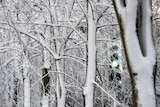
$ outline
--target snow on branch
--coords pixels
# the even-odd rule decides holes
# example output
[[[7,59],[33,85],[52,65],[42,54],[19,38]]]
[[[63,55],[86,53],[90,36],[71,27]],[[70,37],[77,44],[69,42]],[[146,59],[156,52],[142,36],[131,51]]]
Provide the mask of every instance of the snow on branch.
[[[69,55],[66,54],[62,56],[66,57],[65,56],[77,59],[81,60],[86,62],[86,58],[83,58],[75,56],[71,55],[73,56]]]
[[[85,65],[84,62],[82,62],[78,60],[77,61],[77,57],[75,58],[74,58],[71,56],[60,56],[59,59],[70,59],[77,62],[85,67],[86,67],[86,63]]]
[[[76,27],[71,27],[73,26],[69,23],[71,28],[81,37],[83,41],[86,41],[86,38],[79,33],[75,28]]]
[[[68,20],[68,23],[70,26],[62,24],[56,24],[46,23],[42,23],[30,22],[28,23],[16,21],[17,22],[12,22],[15,24],[28,24],[39,25],[43,25],[53,27],[65,27],[73,29],[73,31],[74,31],[81,37],[83,41],[86,41],[86,38],[80,34],[78,30],[77,31],[75,27],[79,24],[74,25],[76,26],[72,25]],[[0,23],[4,24],[8,24],[8,22],[0,22]],[[82,19],[83,18],[80,18],[80,22]],[[84,15],[83,16],[84,18]],[[55,39],[56,39],[56,38],[55,37]]]
[[[9,59],[8,58],[7,62],[6,62],[2,65],[6,66],[7,65],[13,61],[18,60],[16,61],[22,62],[19,60],[21,59],[17,57],[13,57]]]
[[[125,4],[126,2],[125,1],[127,0],[113,0],[113,2],[117,9],[115,10],[117,11],[119,15],[124,16],[125,15],[124,11],[125,13],[125,8],[127,5]],[[125,6],[125,5],[126,5],[126,6]]]
[[[96,3],[97,6],[104,6],[113,8],[113,5],[101,3]]]
[[[48,47],[37,38],[25,32],[21,31],[17,29],[16,30],[25,35],[35,40],[48,50],[51,55],[56,59],[58,59],[59,58],[57,54],[55,53]]]
[[[81,4],[80,4],[79,0],[77,0],[77,2],[82,11],[87,18],[87,15]]]
[[[144,26],[143,24],[143,30],[144,34],[142,35],[146,36],[146,57],[151,61],[154,66],[155,62],[155,53],[153,43],[152,36],[151,25],[152,27],[151,22],[152,24],[151,19],[152,15],[151,8],[151,1],[149,0],[145,0],[143,4],[144,4],[143,7],[144,11],[143,9],[144,12],[143,13],[144,18],[143,16],[143,22]]]
[[[76,79],[75,79],[69,75],[63,72],[59,71],[54,71],[48,70],[50,71],[46,74],[42,76],[44,77],[42,77],[38,80],[32,85],[31,84],[31,89],[35,87],[34,86],[38,83],[41,82],[42,78],[43,78],[51,73],[57,73],[62,74],[68,77],[78,83],[81,89],[83,88],[83,86],[81,82],[80,82]]]
[[[80,23],[84,17],[84,13],[83,15],[81,15],[76,24],[72,25],[74,29],[75,27],[76,28]],[[66,37],[67,38],[71,37],[70,36],[74,31],[74,30],[73,28]],[[67,39],[66,38],[66,40],[67,40]]]
[[[110,27],[113,26],[118,26],[118,23],[114,23],[116,24],[110,24],[98,25],[97,28],[100,28],[108,26]]]
[[[123,104],[122,104],[118,101],[110,94],[106,91],[105,90],[105,89],[100,86],[97,82],[93,81],[93,83],[97,86],[106,94],[110,97],[118,104],[124,106]]]
[[[20,52],[21,52],[21,50],[17,48],[9,46],[5,47],[7,46],[3,47],[0,47],[0,53],[3,52],[10,50],[14,50]]]

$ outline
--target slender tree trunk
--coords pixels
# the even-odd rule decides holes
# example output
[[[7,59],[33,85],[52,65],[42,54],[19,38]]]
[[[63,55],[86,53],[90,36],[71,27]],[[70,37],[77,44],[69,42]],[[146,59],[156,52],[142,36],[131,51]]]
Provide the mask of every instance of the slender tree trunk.
[[[133,106],[136,107],[155,107],[155,99],[153,79],[153,66],[155,62],[155,57],[154,50],[152,42],[151,27],[151,5],[150,0],[113,0],[113,1],[116,11],[120,25],[121,34],[127,60],[129,70],[130,74],[133,92]]]
[[[42,107],[48,107],[49,103],[49,99],[48,96],[49,98],[48,94],[44,94],[43,92],[42,99]]]
[[[50,87],[49,83],[50,81],[50,77],[48,71],[48,69],[47,68],[43,68],[42,71],[42,79],[43,83],[42,88],[42,100],[41,98],[42,103],[42,107],[48,107],[49,102],[48,93],[50,91]]]
[[[60,72],[64,72],[63,69],[62,65],[64,64],[61,64],[65,62],[61,61],[64,59],[58,59],[60,60],[56,60],[56,69],[57,73],[56,78],[56,87],[57,103],[57,107],[65,107],[65,101],[66,93],[66,89],[64,85],[64,78]],[[52,13],[54,16],[51,15],[51,23],[55,22],[53,23],[57,24],[58,20],[56,19],[58,19],[55,6],[57,6],[51,1],[50,0],[51,10],[53,13]],[[57,40],[54,41],[55,49],[55,51],[57,54],[61,54],[59,53],[60,47],[60,42]],[[57,36],[58,38],[59,34],[60,36],[58,28],[53,28],[53,36]]]
[[[24,83],[24,107],[30,107],[30,81],[28,75],[26,78],[25,76]]]
[[[49,105],[49,100],[48,96],[49,98],[50,84],[50,77],[49,70],[51,70],[50,58],[50,54],[47,49],[44,48],[43,51],[43,59],[42,63],[43,62],[42,77],[43,84],[42,89],[42,100],[41,98],[42,103],[42,107],[48,107]],[[51,36],[50,31],[50,27],[48,27],[46,26],[44,34],[44,38],[41,37],[41,39],[44,43],[46,47],[47,46],[48,48],[52,47],[50,45],[50,38]]]
[[[63,78],[62,74],[58,73],[57,74],[57,83],[56,88],[57,102],[57,107],[65,107],[65,103],[66,91],[63,80]],[[62,72],[60,66],[59,62],[61,61],[57,61],[56,63],[57,69],[58,71],[56,72]]]
[[[27,59],[24,53],[23,57],[24,55],[23,69],[23,78],[24,92],[24,107],[30,107],[30,79],[28,74],[29,66]]]
[[[87,73],[86,82],[84,88],[83,93],[85,97],[85,107],[93,107],[93,100],[94,86],[93,82],[95,81],[96,67],[96,39],[95,41],[96,37],[96,28],[97,18],[95,14],[93,14],[93,6],[90,5],[92,4],[88,2],[88,45],[87,43],[88,48],[87,46],[88,52],[88,60]]]

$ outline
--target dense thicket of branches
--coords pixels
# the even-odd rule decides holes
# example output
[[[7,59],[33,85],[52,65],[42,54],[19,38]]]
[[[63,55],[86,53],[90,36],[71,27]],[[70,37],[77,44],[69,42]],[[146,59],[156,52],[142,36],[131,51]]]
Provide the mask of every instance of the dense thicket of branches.
[[[120,38],[119,26],[118,25],[113,5],[111,0],[3,0],[0,3],[0,77],[0,107],[41,107],[39,106],[48,107],[84,107],[85,103],[85,97],[83,91],[87,79],[88,51],[87,47],[88,45],[88,22],[88,5],[91,5],[93,13],[93,18],[97,18],[96,23],[96,66],[95,80],[93,81],[94,87],[94,92],[93,103],[94,107],[123,107],[132,105],[130,78],[128,73],[123,50]],[[158,7],[154,7],[154,20],[155,42],[157,52],[157,56],[159,53],[159,29],[159,16],[158,12],[159,6],[159,2],[157,1],[153,3]],[[119,64],[118,68],[111,66],[113,61],[116,60]],[[159,57],[157,57],[157,72],[159,67]],[[159,90],[157,90],[157,98],[159,98]],[[157,87],[160,81],[157,78]]]

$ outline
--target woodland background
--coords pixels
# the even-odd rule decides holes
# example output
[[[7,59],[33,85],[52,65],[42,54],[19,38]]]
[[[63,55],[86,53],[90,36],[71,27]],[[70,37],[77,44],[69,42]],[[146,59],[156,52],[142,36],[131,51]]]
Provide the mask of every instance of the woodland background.
[[[87,76],[87,45],[86,47],[88,25],[86,16],[87,8],[87,0],[1,0],[0,3],[0,74],[0,107],[68,107],[84,107],[84,98],[83,91]],[[91,11],[96,11],[97,15],[96,36],[96,72],[94,86],[94,107],[131,107],[132,103],[132,89],[130,83],[130,78],[122,45],[119,28],[113,4],[111,0],[98,0],[98,4],[92,4],[96,10]],[[156,80],[156,94],[157,106],[160,106],[160,0],[152,0],[152,12],[153,16],[152,21],[153,36],[156,53],[156,69],[157,73]],[[119,61],[119,66],[115,68],[110,65],[115,60]]]

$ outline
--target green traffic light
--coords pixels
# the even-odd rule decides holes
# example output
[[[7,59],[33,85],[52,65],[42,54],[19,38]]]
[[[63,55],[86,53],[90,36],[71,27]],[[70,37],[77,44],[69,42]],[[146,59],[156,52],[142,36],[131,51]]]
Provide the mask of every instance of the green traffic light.
[[[119,61],[117,60],[113,60],[111,64],[111,67],[114,68],[118,69],[119,67]]]

